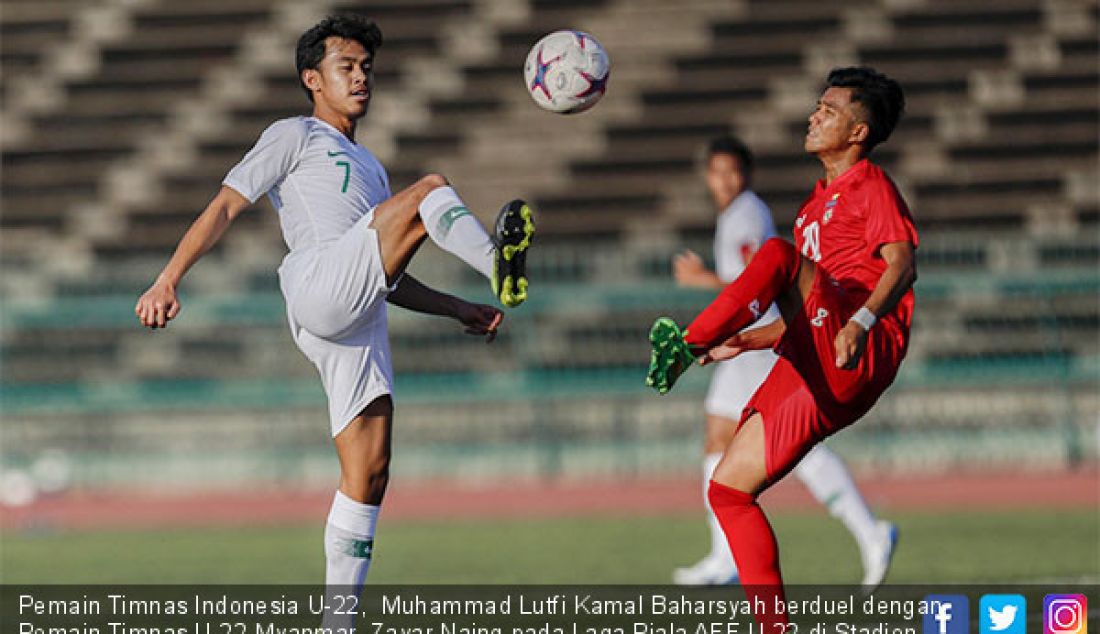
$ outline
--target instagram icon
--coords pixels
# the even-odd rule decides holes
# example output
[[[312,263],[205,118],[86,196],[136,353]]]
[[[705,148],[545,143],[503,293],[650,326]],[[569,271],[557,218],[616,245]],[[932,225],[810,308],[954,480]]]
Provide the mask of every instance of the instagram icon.
[[[1049,594],[1044,597],[1043,610],[1044,634],[1087,634],[1087,601],[1085,595],[1079,594]]]

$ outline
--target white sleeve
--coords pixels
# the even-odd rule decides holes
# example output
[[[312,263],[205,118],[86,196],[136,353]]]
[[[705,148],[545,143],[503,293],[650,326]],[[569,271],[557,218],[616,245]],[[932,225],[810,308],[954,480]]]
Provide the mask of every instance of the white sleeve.
[[[261,135],[258,141],[237,165],[230,170],[223,181],[223,185],[230,187],[253,203],[279,184],[296,165],[308,139],[308,127],[305,121],[299,117],[277,121],[269,126]]]

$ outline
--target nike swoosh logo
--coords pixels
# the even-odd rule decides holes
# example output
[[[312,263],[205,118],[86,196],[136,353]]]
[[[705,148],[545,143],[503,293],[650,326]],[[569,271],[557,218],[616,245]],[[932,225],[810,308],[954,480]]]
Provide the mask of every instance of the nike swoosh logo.
[[[347,155],[348,153],[344,151],[327,151],[327,155],[331,157],[333,157],[341,155]]]

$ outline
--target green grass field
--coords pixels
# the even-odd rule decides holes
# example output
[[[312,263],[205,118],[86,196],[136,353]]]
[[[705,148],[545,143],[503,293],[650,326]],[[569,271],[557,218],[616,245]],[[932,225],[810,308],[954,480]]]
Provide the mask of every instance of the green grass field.
[[[704,527],[699,518],[685,517],[591,518],[426,522],[381,522],[377,539],[377,555],[371,574],[371,583],[667,584],[672,567],[695,562],[706,546]],[[31,534],[5,534],[0,544],[2,583],[311,583],[322,579],[321,526],[290,526],[281,528]],[[901,541],[889,579],[893,583],[1003,583],[1063,580],[1100,580],[1100,519],[1094,508],[1070,511],[974,512],[888,514],[901,527]],[[821,513],[775,514],[786,581],[797,584],[858,583],[861,570],[855,544],[839,523]]]

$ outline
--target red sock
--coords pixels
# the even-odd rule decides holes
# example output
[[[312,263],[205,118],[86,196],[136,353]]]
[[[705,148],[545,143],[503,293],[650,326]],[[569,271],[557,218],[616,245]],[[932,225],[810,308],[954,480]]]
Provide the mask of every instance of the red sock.
[[[762,634],[783,634],[787,623],[786,610],[777,609],[785,600],[779,563],[777,542],[770,524],[753,496],[711,480],[708,492],[708,500],[726,536],[734,556],[746,595],[753,607],[753,614],[762,628]]]
[[[688,326],[685,341],[693,347],[707,349],[723,341],[759,319],[785,287],[796,283],[801,257],[793,245],[778,238],[771,238],[756,252],[743,272],[733,282],[726,286],[715,300]]]

